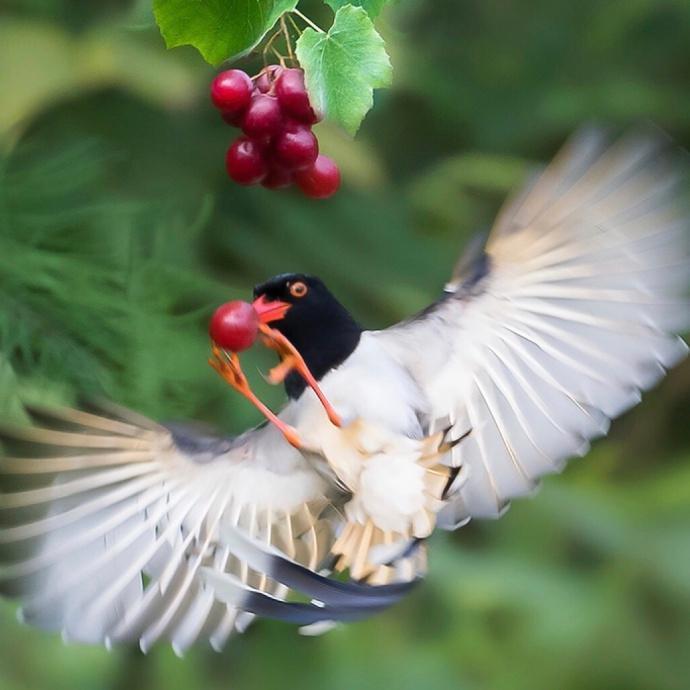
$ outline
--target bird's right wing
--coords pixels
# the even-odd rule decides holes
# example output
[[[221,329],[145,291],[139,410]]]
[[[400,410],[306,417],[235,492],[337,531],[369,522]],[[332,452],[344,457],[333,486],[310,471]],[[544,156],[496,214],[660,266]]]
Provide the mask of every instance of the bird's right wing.
[[[67,640],[107,644],[138,641],[144,651],[159,639],[168,639],[179,654],[204,637],[219,649],[234,629],[242,630],[255,614],[307,625],[332,620],[355,620],[387,607],[403,596],[409,585],[378,587],[332,581],[316,572],[325,563],[340,523],[338,508],[343,499],[270,425],[229,440],[166,427],[111,405],[108,416],[70,409],[29,408],[36,426],[1,429],[4,452],[0,457],[0,593],[21,599],[23,620],[40,627],[60,631]],[[294,590],[318,603],[285,602],[289,590]]]

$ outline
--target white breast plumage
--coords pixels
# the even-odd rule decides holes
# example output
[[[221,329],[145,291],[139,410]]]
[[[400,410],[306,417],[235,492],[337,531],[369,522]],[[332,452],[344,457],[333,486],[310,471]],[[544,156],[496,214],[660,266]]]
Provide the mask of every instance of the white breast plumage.
[[[405,367],[399,364],[382,346],[374,333],[364,332],[356,349],[343,364],[326,375],[320,382],[322,389],[331,403],[342,417],[345,424],[359,418],[365,419],[388,430],[414,438],[420,438],[424,435],[419,416],[425,413],[425,397]],[[325,419],[323,410],[312,390],[306,390],[299,400],[289,407],[295,408],[288,416],[300,419],[300,426],[305,426],[304,419],[313,415]]]

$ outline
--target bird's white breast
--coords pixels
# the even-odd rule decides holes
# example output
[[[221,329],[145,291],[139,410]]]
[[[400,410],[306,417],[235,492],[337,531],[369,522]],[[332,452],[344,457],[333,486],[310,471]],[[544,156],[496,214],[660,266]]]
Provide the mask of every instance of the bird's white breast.
[[[329,373],[319,381],[323,392],[342,419],[344,425],[339,429],[330,422],[315,394],[309,388],[285,409],[281,417],[295,427],[305,446],[324,458],[341,483],[354,494],[346,508],[348,519],[363,525],[370,519],[376,527],[384,531],[405,535],[419,528],[419,536],[427,535],[430,525],[426,469],[421,463],[423,428],[421,420],[427,415],[425,398],[407,370],[381,345],[374,333],[364,333],[357,348],[341,366]]]
[[[364,332],[356,349],[342,365],[327,374],[320,382],[323,391],[345,423],[361,418],[392,431],[415,438],[422,437],[422,429],[419,420],[419,413],[424,411],[425,405],[423,396],[417,385],[404,367],[394,360],[371,333]],[[310,405],[316,401],[314,394],[309,390]]]

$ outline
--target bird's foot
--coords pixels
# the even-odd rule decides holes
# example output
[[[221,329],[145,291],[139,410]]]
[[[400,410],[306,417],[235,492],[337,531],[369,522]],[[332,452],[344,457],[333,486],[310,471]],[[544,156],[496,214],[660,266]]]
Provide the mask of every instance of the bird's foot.
[[[270,422],[276,426],[290,444],[296,448],[301,448],[302,444],[299,436],[294,428],[284,422],[271,411],[253,392],[241,367],[238,354],[223,350],[213,343],[212,348],[212,356],[209,360],[210,366],[215,369],[224,380],[253,404],[266,418]]]
[[[262,341],[268,347],[276,351],[282,361],[269,372],[267,379],[271,383],[275,384],[283,382],[288,375],[293,371],[299,374],[314,392],[324,408],[330,421],[337,427],[342,427],[342,420],[323,393],[301,355],[288,339],[282,333],[262,323],[259,327],[262,335]]]

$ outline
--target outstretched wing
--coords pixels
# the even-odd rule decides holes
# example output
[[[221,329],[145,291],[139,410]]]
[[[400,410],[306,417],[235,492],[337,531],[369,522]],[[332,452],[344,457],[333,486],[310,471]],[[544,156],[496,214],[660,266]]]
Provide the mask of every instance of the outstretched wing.
[[[161,426],[113,405],[107,417],[83,411],[28,408],[39,427],[2,429],[4,453],[0,459],[0,593],[22,599],[22,619],[43,628],[61,631],[65,638],[90,643],[138,642],[144,651],[160,638],[169,639],[179,654],[199,638],[206,638],[218,649],[234,629],[242,630],[256,613],[306,625],[331,620],[352,620],[385,608],[401,597],[409,585],[379,587],[335,582],[315,573],[328,555],[339,521],[333,508],[344,500],[269,426],[249,432],[232,441]],[[291,588],[319,603],[302,604],[282,601]]]
[[[458,526],[471,517],[498,517],[512,498],[531,493],[541,476],[561,470],[568,457],[584,455],[591,439],[607,432],[610,420],[640,401],[640,392],[649,388],[685,356],[688,347],[677,335],[690,325],[690,306],[684,298],[690,281],[689,241],[690,217],[678,198],[684,165],[659,135],[633,134],[608,149],[602,133],[588,130],[575,137],[540,177],[502,210],[484,248],[460,262],[443,298],[415,318],[376,334],[397,359],[405,363],[429,398],[433,418],[452,422],[458,435],[472,428],[472,435],[454,450],[453,462],[468,469],[440,518],[445,527]]]

